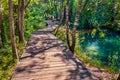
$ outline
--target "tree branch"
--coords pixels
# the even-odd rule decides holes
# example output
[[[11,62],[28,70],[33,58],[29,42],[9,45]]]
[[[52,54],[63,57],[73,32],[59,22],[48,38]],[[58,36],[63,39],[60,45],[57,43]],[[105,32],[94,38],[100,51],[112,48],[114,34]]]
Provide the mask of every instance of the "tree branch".
[[[28,6],[31,0],[29,0],[27,4],[26,4],[24,8],[25,10]]]

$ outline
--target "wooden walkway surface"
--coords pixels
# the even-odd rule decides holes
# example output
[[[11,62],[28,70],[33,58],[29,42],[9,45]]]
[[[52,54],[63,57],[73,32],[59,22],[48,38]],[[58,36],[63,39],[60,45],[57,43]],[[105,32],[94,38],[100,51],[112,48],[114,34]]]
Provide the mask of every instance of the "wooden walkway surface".
[[[81,62],[74,57],[72,57],[71,52],[68,50],[66,48],[62,42],[56,37],[52,34],[51,33],[55,27],[56,26],[51,26],[53,27],[47,27],[43,29],[41,29],[33,33],[29,40],[24,53],[21,58],[18,64],[12,77],[12,80],[93,80],[90,73],[89,72],[85,67],[86,66],[83,66]]]

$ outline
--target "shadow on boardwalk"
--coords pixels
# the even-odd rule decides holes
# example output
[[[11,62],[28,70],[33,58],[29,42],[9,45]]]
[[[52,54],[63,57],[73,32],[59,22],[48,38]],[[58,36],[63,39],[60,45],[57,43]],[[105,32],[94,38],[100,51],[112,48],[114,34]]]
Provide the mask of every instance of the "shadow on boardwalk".
[[[70,72],[69,76],[66,76],[68,77],[64,80],[93,80],[91,73],[87,70],[87,69],[79,60],[72,56],[71,52],[68,50],[63,50],[65,54],[63,55],[65,56],[57,54],[56,53],[55,57],[59,57],[63,59],[62,60],[65,64],[69,65],[69,61],[73,61],[73,63],[75,63],[74,67],[75,65],[75,69],[73,70],[68,70],[69,74]]]
[[[12,77],[12,80],[94,80],[91,74],[87,69],[77,58],[73,57],[71,52],[66,48],[62,42],[53,35],[52,36],[51,31],[55,28],[49,27],[35,32],[34,32],[30,38],[26,47],[25,52],[22,56],[20,60]],[[96,77],[96,80],[98,80],[100,79]]]

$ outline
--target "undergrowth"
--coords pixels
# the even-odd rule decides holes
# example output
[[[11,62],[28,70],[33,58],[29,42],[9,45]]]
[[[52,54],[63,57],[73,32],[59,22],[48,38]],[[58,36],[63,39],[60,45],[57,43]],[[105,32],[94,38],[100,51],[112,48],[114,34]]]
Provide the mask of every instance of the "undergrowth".
[[[87,52],[83,50],[82,46],[80,44],[79,39],[79,35],[83,33],[81,32],[77,32],[76,37],[77,41],[76,42],[75,50],[75,54],[83,63],[84,64],[87,66],[93,66],[98,68],[102,70],[105,70],[110,73],[118,73],[117,69],[116,71],[116,66],[115,65],[111,66],[103,65],[104,62],[99,60],[100,59],[96,60],[95,59],[88,56],[87,57],[88,53]],[[57,37],[64,42],[67,47],[65,32],[65,27],[60,27],[57,33],[55,32],[53,32],[54,35],[55,33]],[[111,64],[113,64],[112,62]]]
[[[17,60],[13,58],[13,55],[11,47],[8,45],[7,46],[7,47],[2,48],[0,51],[0,80],[10,80],[11,76],[14,71],[15,67],[17,63]],[[23,44],[17,43],[17,46],[19,57],[21,56],[24,50],[25,45]]]

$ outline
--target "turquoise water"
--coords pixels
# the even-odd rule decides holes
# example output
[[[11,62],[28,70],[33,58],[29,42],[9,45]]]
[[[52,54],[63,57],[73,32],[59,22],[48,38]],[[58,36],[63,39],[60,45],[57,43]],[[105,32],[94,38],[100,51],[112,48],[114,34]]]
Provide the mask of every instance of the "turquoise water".
[[[85,33],[81,35],[80,33],[79,38],[79,43],[82,48],[82,51],[85,52],[86,56],[87,56],[92,59],[100,62],[101,65],[104,65],[109,67],[114,70],[117,70],[117,72],[120,68],[120,35],[114,32],[109,32],[111,31],[103,30],[105,31],[101,31],[93,35],[94,34],[89,33]],[[103,36],[104,34],[104,36],[101,37],[101,32]]]

